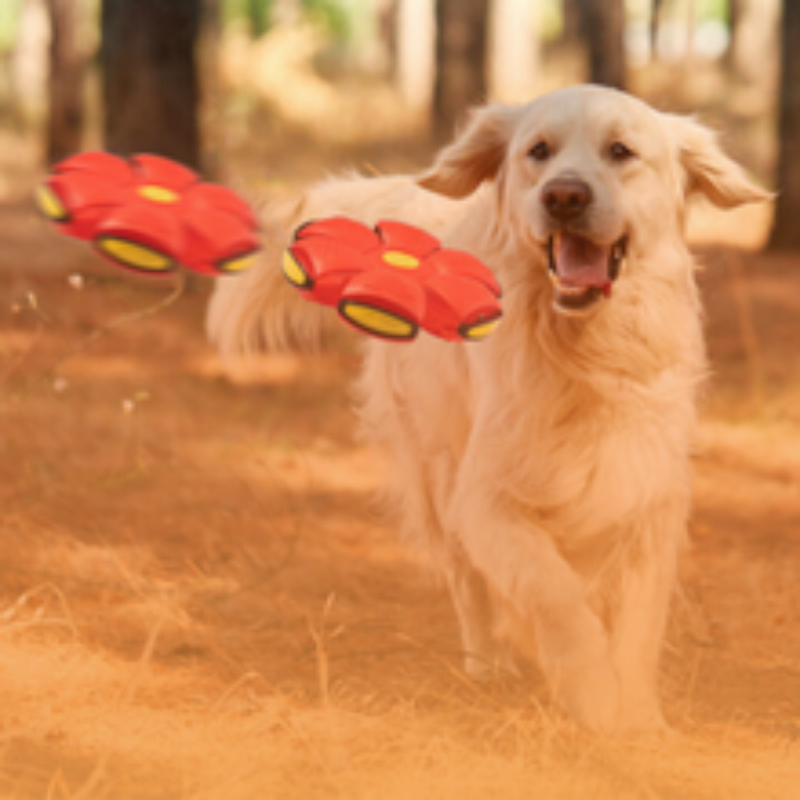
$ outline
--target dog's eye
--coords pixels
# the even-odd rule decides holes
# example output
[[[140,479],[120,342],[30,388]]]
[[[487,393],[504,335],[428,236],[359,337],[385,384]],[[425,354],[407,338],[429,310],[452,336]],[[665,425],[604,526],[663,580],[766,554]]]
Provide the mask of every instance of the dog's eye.
[[[619,141],[612,143],[608,151],[610,159],[615,162],[625,162],[635,157],[635,153],[626,145],[622,142]]]
[[[534,160],[540,162],[546,161],[553,154],[549,144],[544,141],[540,141],[530,149],[529,156]]]

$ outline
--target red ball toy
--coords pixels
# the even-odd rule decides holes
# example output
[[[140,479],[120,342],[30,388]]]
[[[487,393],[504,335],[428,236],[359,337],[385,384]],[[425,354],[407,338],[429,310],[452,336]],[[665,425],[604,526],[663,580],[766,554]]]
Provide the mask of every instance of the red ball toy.
[[[206,275],[238,273],[250,266],[254,254],[260,247],[257,222],[248,205],[229,189],[203,180],[193,171],[171,160],[155,155],[141,154],[125,159],[103,152],[88,152],[71,157],[57,164],[36,193],[38,209],[65,234],[90,241],[101,255],[114,263],[130,269],[151,274],[168,272],[181,266]]]
[[[420,329],[449,341],[472,341],[484,338],[498,325],[502,314],[500,304],[501,290],[491,270],[467,252],[443,248],[436,238],[413,226],[395,221],[381,221],[374,229],[348,218],[335,217],[308,223],[299,228],[283,259],[283,274],[307,299],[336,308],[344,320],[357,329],[384,340],[409,341],[416,337]]]

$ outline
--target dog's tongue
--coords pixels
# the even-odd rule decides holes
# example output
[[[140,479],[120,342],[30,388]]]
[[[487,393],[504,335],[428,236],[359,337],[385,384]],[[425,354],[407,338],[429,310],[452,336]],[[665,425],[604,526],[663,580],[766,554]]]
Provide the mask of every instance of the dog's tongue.
[[[605,294],[610,294],[611,281],[608,270],[610,252],[608,247],[596,244],[584,238],[569,234],[564,234],[558,238],[555,255],[556,265],[559,277],[564,284],[578,288],[596,287],[603,290]]]

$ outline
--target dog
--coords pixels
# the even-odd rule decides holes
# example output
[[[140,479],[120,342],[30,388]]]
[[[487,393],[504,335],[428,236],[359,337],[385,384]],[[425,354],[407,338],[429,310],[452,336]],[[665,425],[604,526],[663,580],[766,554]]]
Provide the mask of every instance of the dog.
[[[317,185],[292,204],[265,214],[267,257],[247,275],[221,281],[208,308],[209,337],[225,352],[251,351],[317,335],[327,311],[303,299],[280,274],[280,256],[298,225],[311,219],[343,214],[371,225],[387,217],[423,227],[449,247],[469,252],[491,268],[503,289],[503,321],[494,333],[480,342],[449,343],[425,335],[406,345],[366,339],[365,361],[357,388],[361,421],[367,434],[388,453],[394,474],[393,495],[406,537],[427,551],[449,587],[460,628],[466,672],[477,679],[513,669],[518,658],[536,661],[558,706],[581,725],[598,732],[656,731],[665,725],[658,690],[659,661],[690,510],[692,455],[697,395],[707,373],[695,264],[683,236],[689,198],[699,194],[722,209],[770,199],[719,147],[713,134],[692,119],[660,112],[630,95],[598,86],[575,86],[545,95],[523,106],[489,105],[475,110],[460,134],[421,176],[332,179]]]

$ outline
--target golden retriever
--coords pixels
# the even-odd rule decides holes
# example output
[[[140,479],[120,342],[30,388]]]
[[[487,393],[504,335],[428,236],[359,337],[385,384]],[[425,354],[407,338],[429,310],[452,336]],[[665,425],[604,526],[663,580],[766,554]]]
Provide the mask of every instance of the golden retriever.
[[[372,225],[384,217],[419,225],[442,239],[445,245],[473,253],[493,270],[503,288],[504,322],[486,340],[455,345],[424,335],[408,345],[369,340],[359,387],[361,421],[373,440],[385,448],[393,464],[396,505],[408,538],[426,548],[445,577],[457,612],[467,673],[477,677],[512,668],[513,655],[536,660],[558,705],[581,724],[601,732],[652,729],[663,725],[657,686],[658,664],[690,508],[690,468],[697,389],[707,372],[694,264],[682,234],[687,200],[698,193],[723,209],[769,198],[719,149],[710,131],[689,119],[657,112],[630,95],[592,85],[559,90],[521,106],[492,105],[476,110],[463,131],[422,177],[351,178],[320,183],[289,208],[267,213],[268,258],[242,278],[221,280],[209,309],[209,333],[223,351],[245,351],[286,342],[289,333],[312,334],[328,312],[302,299],[280,274],[280,255],[298,224],[313,218],[345,214]]]

